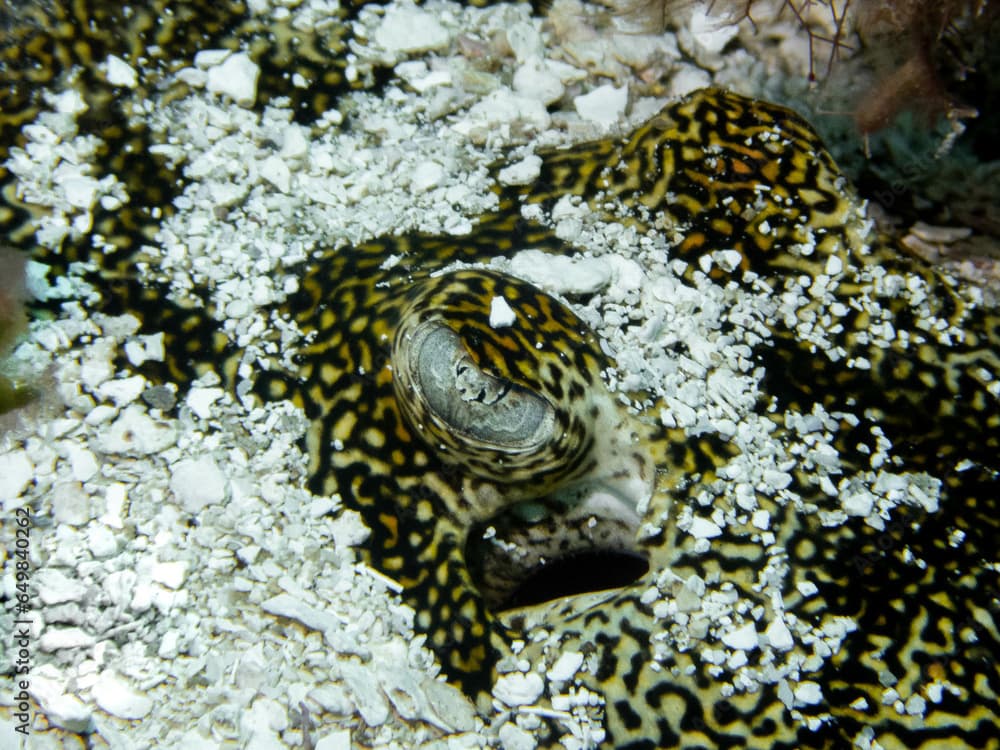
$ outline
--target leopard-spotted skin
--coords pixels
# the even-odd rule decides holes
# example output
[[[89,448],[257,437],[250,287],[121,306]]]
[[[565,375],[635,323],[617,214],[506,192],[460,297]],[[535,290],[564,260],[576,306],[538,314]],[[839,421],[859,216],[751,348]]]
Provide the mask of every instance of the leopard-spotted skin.
[[[262,399],[291,398],[305,410],[313,425],[306,439],[314,492],[340,494],[346,506],[359,510],[373,531],[365,552],[371,564],[397,580],[451,680],[482,700],[516,638],[528,641],[520,656],[551,661],[553,647],[585,653],[595,668],[580,681],[605,698],[608,747],[843,747],[868,726],[884,747],[999,747],[997,573],[1000,419],[997,317],[969,306],[948,281],[869,233],[857,202],[810,127],[786,109],[706,90],[669,106],[630,136],[544,154],[542,175],[533,187],[501,191],[501,208],[466,237],[395,236],[325,254],[305,270],[299,291],[281,309],[314,335],[295,374],[261,373],[255,388]],[[701,254],[731,247],[776,295],[822,285],[791,319],[774,321],[770,340],[757,348],[775,404],[760,404],[781,433],[786,411],[809,412],[814,404],[864,417],[858,425],[842,417],[835,439],[845,471],[866,467],[872,424],[885,430],[904,469],[927,472],[945,482],[942,510],[927,520],[915,511],[897,509],[902,520],[880,535],[861,523],[826,529],[817,517],[758,493],[757,502],[770,513],[775,542],[765,551],[741,525],[730,525],[705,555],[676,525],[677,510],[718,481],[736,449],[712,435],[691,436],[619,407],[600,375],[611,364],[591,331],[563,304],[523,281],[482,268],[441,272],[456,260],[472,264],[530,247],[569,253],[550,228],[521,219],[521,203],[548,203],[564,195],[579,195],[597,213],[673,239],[672,257],[691,260],[685,278],[693,280]],[[624,496],[651,492],[646,518],[662,521],[662,530],[631,544],[650,560],[650,573],[628,587],[506,613],[501,619],[490,612],[469,573],[465,557],[468,530],[512,502],[558,494],[561,488],[593,479],[619,488]],[[800,712],[833,717],[814,732],[788,710],[774,686],[728,697],[698,651],[678,651],[655,661],[655,639],[664,629],[646,595],[667,569],[680,578],[716,576],[765,610],[774,606],[754,588],[762,569],[776,559],[820,589],[815,598],[785,591],[786,610],[811,623],[836,614],[855,617],[860,626],[814,678],[824,684],[824,701]],[[547,402],[560,429],[498,469],[504,451],[450,431],[395,370],[411,336],[426,321],[454,330],[477,369]],[[109,168],[131,181],[132,207],[104,217],[122,251],[105,257],[105,309],[137,312],[148,330],[168,332],[164,376],[183,382],[208,365],[232,377],[231,350],[207,316],[166,305],[161,288],[136,284],[132,253],[143,233],[140,207],[162,201],[162,166],[145,167],[109,148]],[[66,11],[56,3],[36,20],[7,24],[3,40],[37,39],[30,45],[5,44],[12,105],[3,106],[5,128],[29,122],[37,109],[19,48],[44,50],[38,81],[52,81],[72,60],[92,76],[97,63],[128,40],[150,43],[147,33],[112,35],[84,24],[94,7],[79,2]],[[938,678],[956,688],[917,717],[883,704],[883,671],[892,672],[902,695]],[[7,188],[3,217],[7,237],[16,244],[29,243],[22,207]],[[162,32],[165,55],[181,60],[205,42],[174,30]],[[128,132],[119,113],[89,123],[113,144],[148,136]],[[509,327],[489,325],[491,300],[506,298],[517,316]],[[792,487],[808,502],[827,504],[802,466]],[[892,273],[924,283],[923,303],[884,280]],[[214,34],[238,37],[240,25],[220,10]],[[98,102],[109,93],[96,79],[82,83]],[[947,531],[963,529],[966,543],[951,549]],[[87,247],[66,247],[67,258],[88,257]],[[264,95],[280,91],[277,78],[261,84]],[[882,347],[887,320],[896,334]],[[531,640],[544,629],[554,640]]]

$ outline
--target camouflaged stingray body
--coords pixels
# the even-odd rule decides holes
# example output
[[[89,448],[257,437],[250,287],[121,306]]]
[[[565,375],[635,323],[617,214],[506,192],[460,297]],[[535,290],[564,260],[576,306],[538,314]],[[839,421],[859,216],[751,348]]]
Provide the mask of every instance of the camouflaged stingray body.
[[[843,747],[870,726],[884,747],[997,747],[999,677],[996,555],[1000,460],[1000,319],[970,306],[949,282],[871,235],[863,212],[811,129],[789,110],[707,90],[669,106],[630,136],[544,154],[542,175],[533,187],[501,194],[501,208],[466,237],[391,237],[325,254],[306,270],[300,290],[281,308],[314,336],[294,374],[261,373],[256,392],[263,398],[291,398],[305,410],[313,425],[307,438],[314,492],[338,493],[373,529],[365,553],[372,565],[398,581],[449,678],[481,702],[517,638],[528,643],[520,656],[551,664],[560,650],[584,653],[591,671],[579,675],[583,685],[605,698],[608,747]],[[549,204],[565,195],[579,196],[598,214],[667,236],[694,275],[701,255],[723,248],[740,252],[746,284],[766,284],[776,295],[809,292],[791,317],[777,320],[755,353],[768,372],[765,382],[778,408],[760,404],[780,432],[785,411],[863,414],[860,424],[843,418],[835,435],[843,470],[866,467],[876,425],[892,439],[904,470],[926,472],[944,483],[942,510],[928,519],[908,508],[884,535],[858,523],[835,528],[761,494],[757,503],[771,514],[775,542],[768,550],[747,541],[753,530],[731,526],[702,554],[676,525],[677,511],[701,488],[723,480],[718,472],[735,450],[716,438],[655,427],[656,418],[613,409],[600,373],[611,364],[593,335],[566,306],[525,282],[485,270],[438,274],[456,260],[472,265],[528,247],[569,254],[550,228],[521,219],[521,202]],[[605,448],[622,459],[614,466],[656,467],[648,516],[663,530],[634,544],[652,562],[649,574],[628,587],[507,613],[502,622],[489,612],[466,567],[468,529],[506,504],[608,473]],[[755,588],[763,569],[777,561],[820,590],[811,600],[786,590],[785,609],[811,623],[846,614],[860,625],[814,678],[824,685],[824,701],[794,715],[774,685],[730,696],[700,653],[678,649],[663,657],[663,624],[645,594],[673,576],[717,577],[766,610],[774,605]],[[398,330],[421,316],[431,316],[457,333],[476,368],[547,400],[561,429],[554,439],[513,460],[508,482],[497,480],[496,452],[469,450],[470,440],[420,422],[421,409],[396,387],[394,365]],[[110,309],[134,311],[149,331],[167,330],[166,377],[183,382],[208,365],[233,378],[232,351],[207,315],[172,307],[158,287],[137,285],[132,259],[139,242],[122,238],[119,252],[103,258]],[[5,30],[3,54],[18,61],[18,49],[38,48],[41,66],[13,66],[2,122],[9,129],[31,120],[38,108],[28,89],[79,62],[88,76],[104,56],[112,23],[88,30],[89,4],[56,5]],[[107,157],[133,194],[132,209],[102,218],[124,238],[137,235],[139,207],[156,205],[166,187],[124,149]],[[902,688],[917,691],[931,679],[955,687],[920,717],[883,704],[882,674],[888,667]],[[182,33],[156,3],[138,39],[147,45],[158,29],[170,54],[180,59],[202,41]],[[492,297],[503,296],[517,313],[514,325],[496,329],[488,323]],[[19,202],[8,195],[3,221],[9,237],[24,243]],[[803,468],[796,470],[794,489],[808,502],[829,503]],[[130,138],[121,118],[88,124],[119,145]],[[282,81],[276,63],[265,71],[262,92],[278,92]],[[816,732],[803,727],[803,715],[832,715]],[[338,89],[341,67],[331,64],[328,97]],[[950,529],[965,531],[965,545],[948,547]],[[66,247],[68,258],[89,256],[86,248]]]
[[[551,664],[561,649],[586,654],[594,668],[581,682],[606,699],[609,747],[780,747],[837,746],[870,725],[883,743],[894,736],[901,747],[942,735],[956,746],[988,742],[996,722],[995,573],[982,566],[990,552],[977,545],[996,536],[996,471],[1000,414],[996,390],[998,319],[969,306],[949,283],[871,235],[863,212],[812,131],[790,111],[709,90],[669,107],[622,143],[614,140],[546,154],[541,180],[521,196],[505,198],[504,207],[466,238],[395,237],[335,254],[308,274],[293,307],[300,325],[320,332],[304,356],[301,386],[274,379],[266,396],[295,398],[316,422],[309,441],[318,491],[336,491],[372,525],[371,561],[406,587],[406,597],[450,676],[474,695],[490,686],[494,663],[510,663],[513,638],[530,643],[519,656]],[[761,494],[757,503],[770,512],[776,540],[770,551],[748,541],[752,530],[729,526],[707,555],[693,551],[691,537],[676,529],[673,508],[713,481],[734,450],[715,439],[644,427],[628,415],[587,419],[592,394],[602,392],[605,358],[575,316],[532,286],[487,271],[430,275],[451,262],[484,260],[529,246],[567,253],[545,229],[519,221],[518,201],[543,202],[578,194],[598,212],[613,197],[633,211],[630,221],[677,238],[675,256],[693,261],[715,248],[736,248],[752,272],[776,291],[821,285],[828,297],[802,304],[794,319],[775,321],[770,342],[759,347],[777,403],[776,430],[785,408],[808,414],[816,402],[832,413],[865,414],[860,425],[844,417],[836,441],[844,469],[866,466],[875,424],[894,440],[905,469],[925,472],[945,482],[946,507],[931,523],[905,508],[891,544],[860,523],[835,529]],[[463,556],[468,528],[500,505],[481,506],[483,468],[461,452],[445,451],[403,415],[393,386],[393,341],[402,319],[419,311],[442,312],[479,367],[546,397],[572,428],[574,450],[544,457],[560,471],[552,482],[538,471],[538,495],[596,469],[594,436],[608,427],[629,431],[637,453],[656,457],[659,476],[647,518],[662,520],[664,530],[638,544],[653,569],[632,586],[504,614],[503,625],[487,612],[469,577]],[[663,573],[729,581],[743,598],[771,607],[755,586],[776,551],[798,580],[818,584],[823,596],[809,601],[791,589],[784,600],[788,612],[817,623],[838,614],[857,617],[861,626],[818,677],[826,685],[824,702],[791,712],[772,685],[744,695],[724,693],[711,665],[689,650],[653,662],[663,624],[643,594],[663,583]],[[927,717],[910,716],[882,703],[884,666],[916,692],[929,675],[961,687],[959,699],[928,705]],[[489,326],[490,300],[499,294],[519,313],[511,328]],[[941,524],[963,528],[971,534],[961,551],[942,553]],[[796,470],[796,489],[806,502],[830,505],[803,468]],[[893,273],[921,281],[923,295],[909,295],[880,282]],[[900,560],[903,547],[935,563],[918,572]],[[833,717],[819,732],[804,729],[803,716],[829,714]],[[970,622],[983,623],[975,642],[960,633]],[[402,259],[388,271],[381,267],[389,256]],[[878,336],[888,323],[896,337]],[[533,631],[550,636],[531,643]]]
[[[606,699],[608,746],[835,747],[868,726],[902,746],[943,735],[955,746],[986,744],[996,722],[995,574],[983,566],[996,531],[997,395],[991,390],[997,367],[997,319],[969,306],[949,283],[871,235],[863,213],[812,131],[788,110],[708,90],[669,107],[624,142],[614,140],[546,154],[541,180],[521,196],[505,195],[499,213],[486,216],[469,237],[398,236],[332,253],[309,271],[287,308],[304,330],[317,332],[294,377],[261,374],[257,388],[264,398],[293,398],[314,422],[308,438],[314,492],[337,493],[373,528],[366,552],[372,564],[400,582],[448,676],[473,696],[486,696],[497,664],[510,663],[513,640],[529,642],[519,656],[551,664],[560,650],[585,653],[594,669],[581,683]],[[548,229],[521,220],[518,202],[549,202],[564,195],[580,195],[598,212],[613,197],[634,212],[628,221],[677,239],[674,256],[691,260],[720,247],[737,249],[750,269],[776,292],[820,285],[829,296],[802,304],[793,319],[774,321],[771,340],[758,348],[777,402],[776,430],[786,409],[808,414],[816,402],[833,414],[865,414],[860,425],[843,416],[836,441],[844,470],[866,467],[876,425],[898,445],[904,470],[924,471],[945,483],[946,507],[931,522],[902,507],[891,537],[859,524],[833,529],[760,493],[756,502],[770,513],[776,540],[768,551],[748,541],[753,530],[731,525],[705,555],[675,526],[676,512],[732,458],[734,450],[716,438],[654,428],[634,416],[587,413],[606,390],[599,373],[610,364],[583,323],[560,303],[526,283],[487,270],[444,271],[449,264],[485,261],[527,247],[569,253]],[[631,586],[505,614],[501,621],[489,613],[467,570],[464,555],[469,528],[535,487],[538,496],[603,469],[595,437],[606,429],[623,430],[635,451],[657,463],[657,489],[646,516],[663,522],[663,530],[636,545],[651,561],[651,572]],[[776,559],[822,591],[813,599],[786,591],[785,611],[815,623],[846,614],[861,625],[816,678],[826,686],[823,703],[790,711],[774,686],[730,696],[698,652],[679,650],[664,662],[658,641],[665,627],[643,595],[664,582],[663,575],[727,581],[745,599],[772,607],[755,584]],[[458,334],[478,367],[545,397],[555,408],[570,439],[542,454],[536,469],[498,482],[486,464],[425,432],[394,386],[394,341],[405,320],[438,316]],[[960,688],[958,698],[928,705],[928,717],[903,715],[882,703],[885,666],[914,692],[932,676]],[[513,326],[495,329],[488,322],[494,296],[504,297],[518,313]],[[794,487],[807,503],[831,504],[801,467]],[[944,525],[967,530],[966,546],[942,553]],[[883,281],[890,274],[920,280],[922,295],[906,294]],[[805,729],[803,715],[833,715],[819,732]],[[935,563],[922,570],[903,563],[902,549]],[[878,336],[888,322],[897,336]],[[532,644],[533,632],[550,636]]]

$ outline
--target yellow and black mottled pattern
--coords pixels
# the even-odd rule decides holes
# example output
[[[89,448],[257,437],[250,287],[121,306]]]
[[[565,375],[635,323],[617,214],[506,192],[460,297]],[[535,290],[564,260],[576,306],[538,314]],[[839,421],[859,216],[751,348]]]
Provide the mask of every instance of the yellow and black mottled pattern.
[[[515,638],[527,641],[523,657],[550,658],[548,639],[531,641],[543,629],[563,648],[586,653],[596,668],[581,681],[605,697],[608,747],[845,747],[868,726],[883,747],[998,747],[998,512],[1000,452],[1000,319],[970,305],[948,281],[868,232],[856,199],[810,128],[788,110],[717,91],[702,91],[669,106],[630,136],[544,154],[542,175],[533,187],[502,192],[500,208],[467,237],[394,236],[325,254],[305,269],[298,292],[280,309],[313,335],[295,373],[261,372],[256,382],[261,399],[294,399],[312,420],[306,440],[314,492],[339,494],[373,529],[365,551],[371,564],[397,580],[451,680],[482,699]],[[671,239],[691,281],[703,253],[731,248],[774,294],[799,299],[755,353],[768,370],[764,384],[774,401],[760,406],[783,436],[785,410],[809,412],[814,404],[860,417],[840,417],[835,439],[845,472],[867,467],[877,426],[892,440],[899,470],[924,471],[945,483],[941,511],[930,517],[900,508],[883,534],[857,522],[827,529],[817,517],[758,493],[758,504],[770,512],[775,541],[768,549],[733,525],[703,555],[676,525],[677,509],[723,480],[717,471],[736,451],[718,438],[655,427],[657,414],[632,416],[619,407],[600,376],[611,363],[592,334],[570,310],[532,285],[486,269],[444,270],[452,262],[477,263],[527,247],[570,253],[549,228],[521,219],[520,202],[551,202],[565,195],[579,195],[593,210]],[[130,12],[82,2],[42,5],[26,15],[3,11],[4,149],[39,107],[35,86],[59,80],[73,64],[81,66],[95,116],[83,123],[108,141],[107,165],[128,183],[130,207],[95,219],[120,250],[102,258],[103,311],[134,311],[149,331],[166,330],[167,359],[159,376],[183,382],[208,365],[232,377],[233,352],[207,315],[166,304],[162,289],[136,281],[132,255],[154,223],[143,210],[167,202],[176,176],[138,157],[149,134],[127,127],[96,67],[106,56],[161,45],[165,67],[197,47],[253,41],[262,65],[261,102],[286,90],[280,74],[311,56],[284,61],[280,36],[264,38],[231,7],[161,3]],[[650,572],[630,586],[497,615],[490,614],[465,562],[469,529],[517,501],[558,497],[561,489],[590,477],[620,488],[631,482],[656,489],[648,515],[667,517],[662,531],[632,543],[650,562]],[[847,614],[859,625],[817,674],[802,673],[824,685],[822,703],[789,711],[774,686],[728,696],[697,649],[654,656],[664,624],[643,596],[665,572],[720,578],[767,613],[774,607],[757,585],[765,567],[777,561],[820,590],[811,598],[785,590],[785,610],[814,625]],[[400,380],[403,360],[419,361],[418,344],[430,331],[444,354],[454,339],[461,343],[455,377],[472,377],[459,413],[428,396],[431,384]],[[476,419],[483,406],[512,397],[534,415],[530,434],[495,435]],[[338,47],[317,45],[317,66],[329,63],[327,86],[301,95],[304,115],[322,110],[341,85]],[[947,686],[921,717],[882,702],[889,672],[900,695],[920,694],[933,681]],[[26,212],[4,178],[3,229],[11,244],[31,245]],[[792,487],[808,503],[830,506],[802,464]],[[512,305],[516,319],[506,328],[489,325],[491,300],[499,295]],[[65,259],[90,258],[89,247],[66,246]],[[804,728],[803,717],[831,715],[816,731]],[[761,651],[753,651],[750,665],[764,670]]]

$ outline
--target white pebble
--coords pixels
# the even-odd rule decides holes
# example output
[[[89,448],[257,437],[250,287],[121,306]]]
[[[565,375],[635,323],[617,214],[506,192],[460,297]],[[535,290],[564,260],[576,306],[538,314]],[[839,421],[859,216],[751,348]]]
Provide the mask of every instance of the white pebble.
[[[754,512],[751,517],[751,522],[753,526],[761,530],[767,530],[770,525],[770,515],[768,511],[761,509]]]
[[[297,125],[291,125],[284,131],[280,155],[285,158],[295,159],[303,157],[308,153],[309,147],[309,143],[302,127]]]
[[[291,186],[291,173],[289,168],[285,162],[278,156],[271,155],[264,160],[260,166],[260,173],[263,178],[272,184],[283,193],[289,193]]]
[[[315,745],[315,750],[351,750],[351,735],[350,730],[345,729],[343,730],[335,730],[318,739]]]
[[[775,490],[781,490],[786,488],[792,483],[792,476],[787,472],[770,469],[764,470],[764,482]]]
[[[842,500],[842,506],[845,512],[851,516],[866,517],[872,512],[874,505],[874,498],[870,493],[864,492],[858,492],[848,496]]]
[[[137,84],[137,71],[122,59],[114,55],[108,55],[105,64],[105,70],[108,83],[114,86],[123,86],[129,88],[134,88]]]
[[[343,620],[333,613],[310,606],[294,596],[287,594],[279,594],[261,603],[261,608],[269,613],[296,620],[309,628],[321,632],[332,631],[343,628]]]
[[[40,676],[32,675],[29,692],[35,699],[48,721],[57,726],[73,732],[90,732],[93,728],[92,709],[82,702],[74,695],[66,694],[62,682]]]
[[[507,705],[512,707],[516,706],[532,704],[541,696],[544,687],[542,678],[538,674],[533,672],[526,674],[515,672],[498,677],[493,689],[493,695]]]
[[[689,532],[693,536],[698,539],[706,539],[718,537],[722,534],[722,529],[715,523],[707,519],[700,517],[695,517],[692,521]]]
[[[832,277],[841,273],[843,269],[843,263],[841,259],[838,255],[832,254],[828,257],[825,269],[825,274]]]
[[[513,79],[513,89],[521,95],[538,100],[547,105],[557,101],[564,95],[565,88],[560,79],[548,69],[540,59],[534,58],[529,60],[515,71]]]
[[[244,53],[238,53],[230,55],[220,64],[212,67],[208,70],[207,89],[211,92],[227,96],[241,106],[252,106],[256,98],[256,89],[260,71],[258,66]]]
[[[571,680],[581,667],[584,658],[582,652],[563,652],[554,664],[547,672],[547,676],[549,680],[558,682]]]
[[[411,188],[418,193],[424,192],[440,185],[446,175],[444,167],[440,164],[431,160],[425,160],[416,165],[411,175],[410,182]]]
[[[533,183],[539,176],[542,164],[542,160],[539,156],[532,154],[527,156],[523,159],[500,170],[498,177],[501,183],[507,185],[527,185]]]
[[[60,628],[56,627],[48,627],[42,634],[38,642],[40,650],[44,652],[52,652],[64,649],[89,648],[95,644],[96,640],[94,636],[77,627]]]
[[[105,509],[104,514],[100,517],[102,522],[113,528],[120,529],[123,527],[122,518],[122,514],[127,497],[127,490],[126,485],[116,482],[108,485],[105,491]]]
[[[343,548],[357,546],[368,539],[370,532],[358,512],[351,510],[344,510],[329,523],[336,547]]]
[[[162,361],[164,356],[163,332],[155,334],[139,336],[127,341],[124,346],[126,357],[133,366],[138,366],[149,360]]]
[[[93,556],[98,559],[102,559],[109,558],[117,552],[117,543],[116,538],[108,526],[102,524],[98,525],[93,525],[87,529],[88,546]]]
[[[195,387],[188,394],[185,402],[195,415],[202,419],[208,419],[212,413],[211,406],[224,395],[224,390],[217,387],[211,387],[207,388]]]
[[[920,694],[912,694],[907,700],[905,704],[906,713],[913,716],[922,716],[926,712],[927,704],[926,700]]]
[[[67,602],[81,601],[87,593],[87,587],[80,580],[68,577],[62,572],[55,568],[44,568],[37,573],[36,579],[39,597],[44,604],[51,605]]]
[[[470,108],[465,119],[458,122],[453,127],[457,132],[484,141],[498,128],[508,126],[518,126],[524,130],[539,131],[547,130],[551,123],[551,118],[544,104],[538,100],[516,94],[510,88],[502,88],[492,92]]]
[[[822,689],[818,683],[811,681],[805,681],[798,684],[794,689],[794,696],[797,705],[814,705],[818,703],[822,700]]]
[[[71,206],[82,209],[89,209],[95,204],[99,184],[94,178],[83,176],[74,176],[61,179],[55,177],[63,191],[66,200]]]
[[[596,123],[604,125],[610,125],[618,122],[624,114],[628,99],[628,86],[616,87],[610,84],[605,84],[586,94],[574,97],[574,107],[581,118]]]
[[[21,495],[34,475],[34,465],[24,450],[17,450],[0,454],[0,499],[4,504],[5,509],[12,510],[17,507],[21,507],[22,503],[14,503],[18,500],[22,500]]]
[[[818,588],[812,581],[801,581],[796,584],[796,588],[803,597],[810,597],[818,592]]]
[[[146,387],[146,380],[141,374],[130,377],[106,381],[97,388],[97,393],[103,400],[111,400],[119,408],[128,405],[137,399]]]
[[[194,57],[194,62],[197,67],[204,70],[217,66],[232,54],[232,51],[227,49],[208,49],[197,52]]]
[[[187,561],[166,561],[155,563],[152,567],[150,575],[153,580],[171,589],[178,589],[183,583],[186,576],[188,565]]]
[[[722,635],[721,640],[727,647],[747,651],[758,648],[758,638],[754,622],[749,622],[744,625],[728,632]]]
[[[51,492],[52,516],[57,522],[75,526],[80,526],[88,522],[91,517],[91,503],[90,498],[79,482],[64,482],[55,486]]]
[[[794,644],[792,636],[785,622],[781,619],[775,619],[770,623],[765,631],[765,636],[771,647],[780,651],[788,651]]]
[[[512,723],[507,722],[500,729],[498,733],[501,743],[501,747],[505,750],[534,750],[537,746],[537,741],[533,735]]]
[[[211,456],[202,456],[197,458],[181,460],[173,469],[169,484],[170,489],[185,511],[193,513],[202,510],[207,506],[220,503],[225,499],[226,477]]]
[[[555,256],[536,249],[529,249],[518,252],[511,260],[511,269],[514,274],[557,294],[592,294],[608,285],[614,275],[614,270],[605,258],[590,257],[584,258],[571,258],[564,256]]]
[[[110,670],[104,670],[92,688],[92,694],[97,705],[106,712],[123,719],[141,719],[149,713],[153,705],[151,700],[143,694],[134,690],[130,685]]]
[[[100,434],[97,440],[98,448],[105,453],[131,455],[146,455],[158,452],[174,444],[176,440],[176,427],[171,423],[155,420],[148,416],[140,405],[133,404],[128,406],[110,426]]]
[[[502,296],[496,296],[491,299],[490,316],[489,320],[491,328],[497,329],[511,326],[516,320],[516,316],[509,304]]]
[[[389,7],[380,26],[374,31],[373,40],[378,46],[388,51],[408,53],[440,49],[447,46],[450,38],[448,32],[431,13],[413,6],[394,6]]]

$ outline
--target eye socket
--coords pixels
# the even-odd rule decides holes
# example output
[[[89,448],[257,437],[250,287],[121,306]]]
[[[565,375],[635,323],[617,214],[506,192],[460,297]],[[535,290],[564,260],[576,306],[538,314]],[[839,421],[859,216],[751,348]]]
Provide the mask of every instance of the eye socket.
[[[428,321],[416,329],[408,343],[409,354],[407,358],[413,385],[425,401],[428,409],[451,429],[476,440],[509,450],[523,450],[535,447],[551,436],[555,419],[554,410],[548,402],[513,383],[482,372],[471,358],[458,335],[446,325],[436,321]]]

